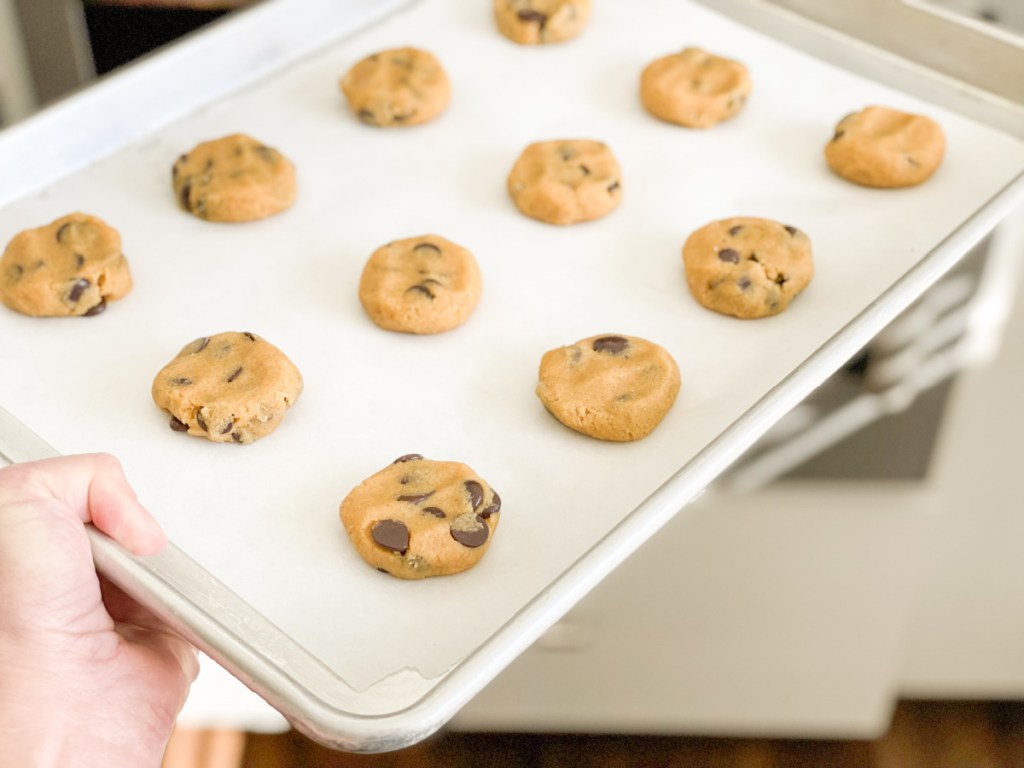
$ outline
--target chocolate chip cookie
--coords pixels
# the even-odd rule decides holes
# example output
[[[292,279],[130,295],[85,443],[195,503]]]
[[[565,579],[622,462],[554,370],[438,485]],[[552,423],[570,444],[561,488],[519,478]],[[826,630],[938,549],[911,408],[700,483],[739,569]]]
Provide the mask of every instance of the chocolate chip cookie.
[[[341,80],[340,87],[356,117],[365,124],[381,127],[410,126],[425,123],[433,119],[445,109],[450,99],[450,82],[437,57],[426,51],[408,47],[378,52],[366,57],[353,66]]]
[[[478,303],[482,289],[481,275],[475,259],[470,251],[435,234],[393,241],[378,249],[371,255],[364,268],[359,287],[359,298],[367,314],[378,326],[387,330],[418,334],[432,334],[451,330],[465,321]]]
[[[499,519],[501,500],[497,493],[467,465],[455,462],[427,460],[418,454],[407,454],[364,481],[347,495],[340,505],[340,518],[359,555],[369,564],[390,575],[405,579],[415,579],[459,573],[476,565],[488,549]]]
[[[278,427],[285,413],[298,400],[303,388],[303,380],[297,368],[280,350],[252,333],[227,332],[198,339],[188,344],[157,374],[152,386],[152,396],[155,404],[170,414],[170,429],[218,442],[250,443],[269,434]]]
[[[945,139],[942,129],[936,122],[924,116],[909,114],[883,107],[872,106],[843,118],[837,125],[832,139],[826,144],[824,152],[828,164],[836,174],[854,183],[870,187],[893,188],[914,186],[922,183],[932,176],[941,164],[945,150]]]
[[[642,103],[648,112],[659,119],[691,128],[707,128],[734,116],[743,108],[751,89],[751,82],[747,68],[741,63],[709,53],[699,48],[691,47],[674,54],[660,58],[648,65],[642,73],[640,91]]]
[[[284,211],[294,203],[296,196],[296,177],[294,165],[278,151],[244,134],[237,134],[201,143],[189,152],[179,157],[172,168],[172,185],[179,204],[195,217],[214,222],[244,222],[264,218]]]
[[[520,44],[558,43],[576,36],[586,24],[591,12],[591,0],[494,0],[494,12],[498,30],[508,39]]]
[[[593,220],[605,216],[617,207],[622,198],[622,174],[617,161],[609,147],[602,142],[590,140],[558,140],[534,143],[526,147],[512,168],[507,181],[508,190],[517,208],[529,217],[552,224],[565,225]]]
[[[691,293],[704,306],[717,312],[745,319],[765,317],[781,313],[797,295],[805,289],[813,277],[813,264],[811,242],[807,234],[795,227],[760,218],[738,217],[713,222],[696,231],[687,239],[682,252],[686,277]]]
[[[0,300],[12,309],[30,316],[94,316],[104,311],[108,302],[123,298],[132,289],[132,280],[127,262],[121,250],[121,238],[117,231],[98,218],[82,213],[72,213],[42,227],[23,231],[12,239],[0,260]]]
[[[639,337],[607,334],[592,337],[546,352],[541,359],[536,394],[550,413],[571,429],[596,438],[612,441],[634,441],[645,437],[653,431],[674,404],[680,387],[679,370],[672,356],[662,347]]]

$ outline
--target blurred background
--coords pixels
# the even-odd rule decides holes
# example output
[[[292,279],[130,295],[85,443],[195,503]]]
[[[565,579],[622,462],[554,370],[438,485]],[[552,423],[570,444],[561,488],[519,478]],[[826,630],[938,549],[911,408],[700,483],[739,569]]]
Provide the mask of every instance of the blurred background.
[[[441,735],[395,756],[363,757],[327,753],[293,732],[276,713],[210,662],[205,664],[168,755],[166,766],[440,765],[1024,766],[1024,519],[1018,481],[1024,420],[1024,311],[1020,271],[1024,253],[1024,210],[1018,209],[948,275],[773,430],[703,496],[623,565],[466,707]],[[245,0],[0,0],[0,125],[9,124],[174,40],[244,9]],[[1004,99],[1024,104],[1024,3],[1019,0],[867,0],[838,4],[775,0],[790,9],[912,58]],[[873,39],[887,5],[910,6],[956,22],[1001,55],[997,68],[946,39],[937,51],[932,32],[909,26],[892,40]]]

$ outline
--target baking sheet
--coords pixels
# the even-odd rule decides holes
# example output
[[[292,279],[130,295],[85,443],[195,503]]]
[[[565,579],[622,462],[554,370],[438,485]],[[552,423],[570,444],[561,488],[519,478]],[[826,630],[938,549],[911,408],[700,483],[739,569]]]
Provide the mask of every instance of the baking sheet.
[[[0,312],[0,402],[62,452],[105,450],[120,456],[141,496],[179,546],[353,687],[370,712],[406,707],[490,637],[657,488],[1024,169],[1024,144],[991,129],[808,58],[686,0],[657,0],[599,5],[585,33],[570,44],[540,48],[517,47],[497,35],[486,2],[423,0],[385,23],[129,145],[124,150],[0,211],[0,240],[76,209],[99,215],[121,231],[136,283],[133,292],[98,318],[44,321]],[[413,451],[470,464],[502,494],[500,529],[484,561],[467,575],[409,583],[384,577],[356,557],[337,519],[337,506],[349,489],[399,455]],[[252,330],[283,349],[304,373],[307,390],[275,434],[251,446],[215,445],[171,432],[148,394],[154,373],[192,338],[226,330]],[[634,444],[604,444],[573,433],[550,418],[532,392],[542,352],[596,333],[626,333],[653,339],[675,355],[684,381],[678,403],[651,437]],[[811,235],[817,267],[814,282],[783,316],[750,323],[713,315],[691,301],[683,277],[679,250],[689,233],[708,221],[734,215],[766,216],[800,227]],[[391,240],[433,231],[473,250],[484,274],[484,298],[466,326],[438,337],[409,337],[378,330],[363,314],[355,294],[363,262],[376,247]],[[168,178],[173,159],[201,140],[243,131],[283,151],[298,167],[300,194],[293,210],[263,222],[232,226],[203,223],[177,209]],[[606,140],[624,168],[624,203],[604,221],[556,229],[521,217],[506,197],[504,178],[523,145],[536,140],[574,137]],[[890,191],[859,189],[831,175],[820,154],[838,118],[871,103],[931,114],[946,130],[949,148],[943,169],[918,189]],[[409,130],[381,131],[356,123],[337,93],[337,80],[359,57],[409,43],[437,53],[453,81],[453,103],[437,122]],[[646,62],[687,45],[698,45],[748,64],[755,90],[741,116],[710,131],[688,131],[650,119],[637,102],[637,79]]]

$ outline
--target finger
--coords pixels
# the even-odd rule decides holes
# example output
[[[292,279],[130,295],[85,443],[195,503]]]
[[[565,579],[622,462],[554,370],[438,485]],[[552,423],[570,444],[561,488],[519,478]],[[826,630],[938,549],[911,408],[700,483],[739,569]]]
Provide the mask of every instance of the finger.
[[[0,471],[1,497],[23,503],[51,499],[60,502],[83,522],[91,522],[100,530],[137,555],[156,554],[166,543],[166,536],[151,515],[142,507],[127,480],[117,459],[107,454],[82,454],[14,465]]]

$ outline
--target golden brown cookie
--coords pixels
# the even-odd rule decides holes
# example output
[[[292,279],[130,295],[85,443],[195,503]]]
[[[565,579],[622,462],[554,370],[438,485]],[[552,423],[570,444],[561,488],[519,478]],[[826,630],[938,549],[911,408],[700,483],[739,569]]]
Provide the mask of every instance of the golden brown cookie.
[[[387,330],[418,334],[432,334],[451,330],[465,321],[478,303],[482,289],[481,275],[475,259],[470,251],[435,234],[393,241],[378,249],[371,255],[364,268],[359,287],[360,302],[374,323]]]
[[[216,222],[243,222],[265,218],[285,210],[293,204],[296,197],[296,176],[293,164],[279,152],[246,135],[237,134],[201,143],[189,152],[179,157],[172,169],[172,185],[180,205],[198,218]]]
[[[408,47],[378,52],[366,57],[353,66],[340,82],[340,86],[354,114],[364,123],[381,127],[410,126],[428,122],[441,113],[450,101],[450,84],[444,69],[435,56],[426,51]]]
[[[501,501],[497,493],[467,465],[455,462],[426,460],[420,454],[407,454],[364,481],[347,495],[339,507],[340,518],[356,550],[365,561],[379,570],[402,579],[415,579],[459,573],[476,565],[488,549],[498,523]]]
[[[942,162],[945,150],[945,138],[942,130],[936,122],[924,116],[909,114],[882,107],[873,106],[843,118],[837,125],[832,139],[826,144],[824,152],[828,164],[839,176],[858,184],[871,187],[892,188],[914,186],[922,183],[932,176]]]
[[[741,63],[714,55],[699,48],[687,48],[679,53],[660,58],[648,65],[642,73],[640,91],[642,103],[648,112],[659,119],[691,128],[707,128],[734,116],[742,109],[752,88],[747,68]]]
[[[0,300],[12,309],[30,316],[92,316],[103,312],[108,302],[122,298],[131,290],[132,280],[127,262],[121,250],[121,238],[117,231],[98,218],[82,213],[72,213],[42,227],[23,231],[12,239],[0,260]]]
[[[171,415],[170,426],[172,430],[202,437],[215,442],[250,443],[269,434],[278,427],[285,413],[298,400],[303,388],[303,380],[297,368],[280,350],[252,333],[227,332],[198,339],[188,344],[155,377],[152,387],[152,396],[155,403]]]
[[[517,208],[529,217],[552,224],[565,225],[599,219],[617,208],[622,196],[622,174],[616,159],[606,144],[591,140],[557,140],[534,143],[526,147],[512,168],[507,181],[508,190]]]
[[[703,306],[721,313],[747,319],[774,315],[784,311],[792,299],[805,289],[813,277],[813,263],[810,237],[795,227],[760,218],[738,217],[709,223],[689,236],[682,251],[687,282],[693,295]]]
[[[566,426],[589,436],[610,441],[633,441],[645,437],[653,431],[675,402],[680,386],[679,370],[672,356],[663,348],[642,338],[622,335],[598,335],[546,352],[541,359],[536,393],[547,410]]]
[[[591,12],[591,0],[494,0],[494,11],[497,27],[503,36],[519,44],[538,44],[562,42],[576,36],[586,24]]]

